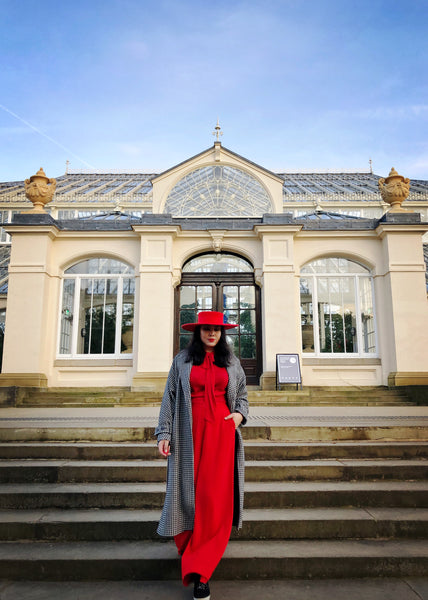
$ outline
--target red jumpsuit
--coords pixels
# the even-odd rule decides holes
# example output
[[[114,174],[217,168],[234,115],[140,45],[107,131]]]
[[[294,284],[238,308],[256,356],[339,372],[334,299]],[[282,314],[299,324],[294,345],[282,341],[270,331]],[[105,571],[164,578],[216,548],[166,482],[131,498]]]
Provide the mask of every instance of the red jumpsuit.
[[[217,566],[226,548],[231,533],[233,514],[234,478],[235,427],[233,419],[224,420],[230,411],[226,403],[225,394],[228,381],[227,369],[213,365],[213,353],[208,352],[202,365],[192,367],[190,378],[192,403],[194,462],[195,506],[194,531],[184,531],[173,538],[182,557],[182,577],[184,585],[188,585],[193,579],[193,574],[200,574],[202,582],[207,583]]]

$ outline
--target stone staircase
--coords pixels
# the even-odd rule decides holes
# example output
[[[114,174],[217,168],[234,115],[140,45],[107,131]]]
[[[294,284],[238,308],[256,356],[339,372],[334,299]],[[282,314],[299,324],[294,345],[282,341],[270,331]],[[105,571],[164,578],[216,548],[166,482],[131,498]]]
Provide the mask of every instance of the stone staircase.
[[[247,461],[244,527],[235,533],[215,574],[216,579],[333,578],[354,578],[378,576],[420,576],[428,573],[428,418],[408,419],[403,418],[346,420],[298,424],[275,416],[250,420],[243,430]],[[165,488],[165,461],[159,457],[153,439],[153,426],[103,423],[102,418],[92,424],[83,416],[80,424],[52,421],[48,427],[22,425],[1,429],[0,458],[0,580],[148,580],[179,579],[179,563],[173,543],[161,541],[155,532]]]
[[[383,386],[345,387],[305,387],[296,391],[295,386],[285,386],[280,390],[261,390],[254,386],[250,386],[248,396],[251,405],[270,406],[334,406],[338,405],[355,406],[411,406],[415,404],[408,396],[406,390],[402,388],[388,388]],[[159,406],[162,398],[162,392],[133,391],[129,388],[117,387],[107,387],[105,388],[51,388],[47,389],[31,388],[0,388],[0,406],[39,407],[86,407],[90,406],[99,407],[122,406]]]

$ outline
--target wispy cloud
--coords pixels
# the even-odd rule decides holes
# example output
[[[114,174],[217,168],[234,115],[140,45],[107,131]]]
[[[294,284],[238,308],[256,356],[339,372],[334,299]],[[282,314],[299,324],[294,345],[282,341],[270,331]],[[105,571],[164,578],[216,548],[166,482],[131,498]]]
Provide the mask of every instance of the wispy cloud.
[[[39,129],[23,118],[6,107],[0,104],[0,108],[21,122],[29,128],[40,135],[48,140],[60,148],[65,151],[71,156],[78,159],[81,162],[90,168],[96,169],[94,167],[83,159],[74,153],[69,149]]]

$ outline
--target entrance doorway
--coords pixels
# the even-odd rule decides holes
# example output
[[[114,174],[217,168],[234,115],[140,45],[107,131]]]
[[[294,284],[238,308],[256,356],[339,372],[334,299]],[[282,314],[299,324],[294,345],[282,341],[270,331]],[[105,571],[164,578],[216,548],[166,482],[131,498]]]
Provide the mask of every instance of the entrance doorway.
[[[224,253],[210,253],[193,258],[183,266],[181,285],[176,288],[175,353],[186,347],[192,335],[180,328],[183,323],[196,322],[198,312],[214,310],[224,312],[226,321],[239,324],[239,328],[227,330],[227,339],[241,363],[245,372],[248,384],[257,385],[261,374],[261,329],[260,306],[260,288],[255,285],[253,267],[248,261],[236,255]]]

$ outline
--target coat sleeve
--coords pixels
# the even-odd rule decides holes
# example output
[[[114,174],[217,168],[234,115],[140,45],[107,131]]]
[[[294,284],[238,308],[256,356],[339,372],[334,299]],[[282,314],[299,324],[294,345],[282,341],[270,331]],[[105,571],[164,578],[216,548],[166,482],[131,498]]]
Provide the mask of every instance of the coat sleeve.
[[[246,381],[246,377],[243,369],[238,360],[237,361],[237,370],[238,368],[236,387],[236,396],[234,410],[242,415],[243,419],[240,426],[245,425],[247,421],[249,410],[247,394]]]
[[[157,441],[166,440],[171,441],[172,427],[174,416],[176,399],[176,395],[178,375],[177,371],[176,360],[174,359],[168,375],[167,381],[162,399],[158,424],[154,435],[157,436]]]

